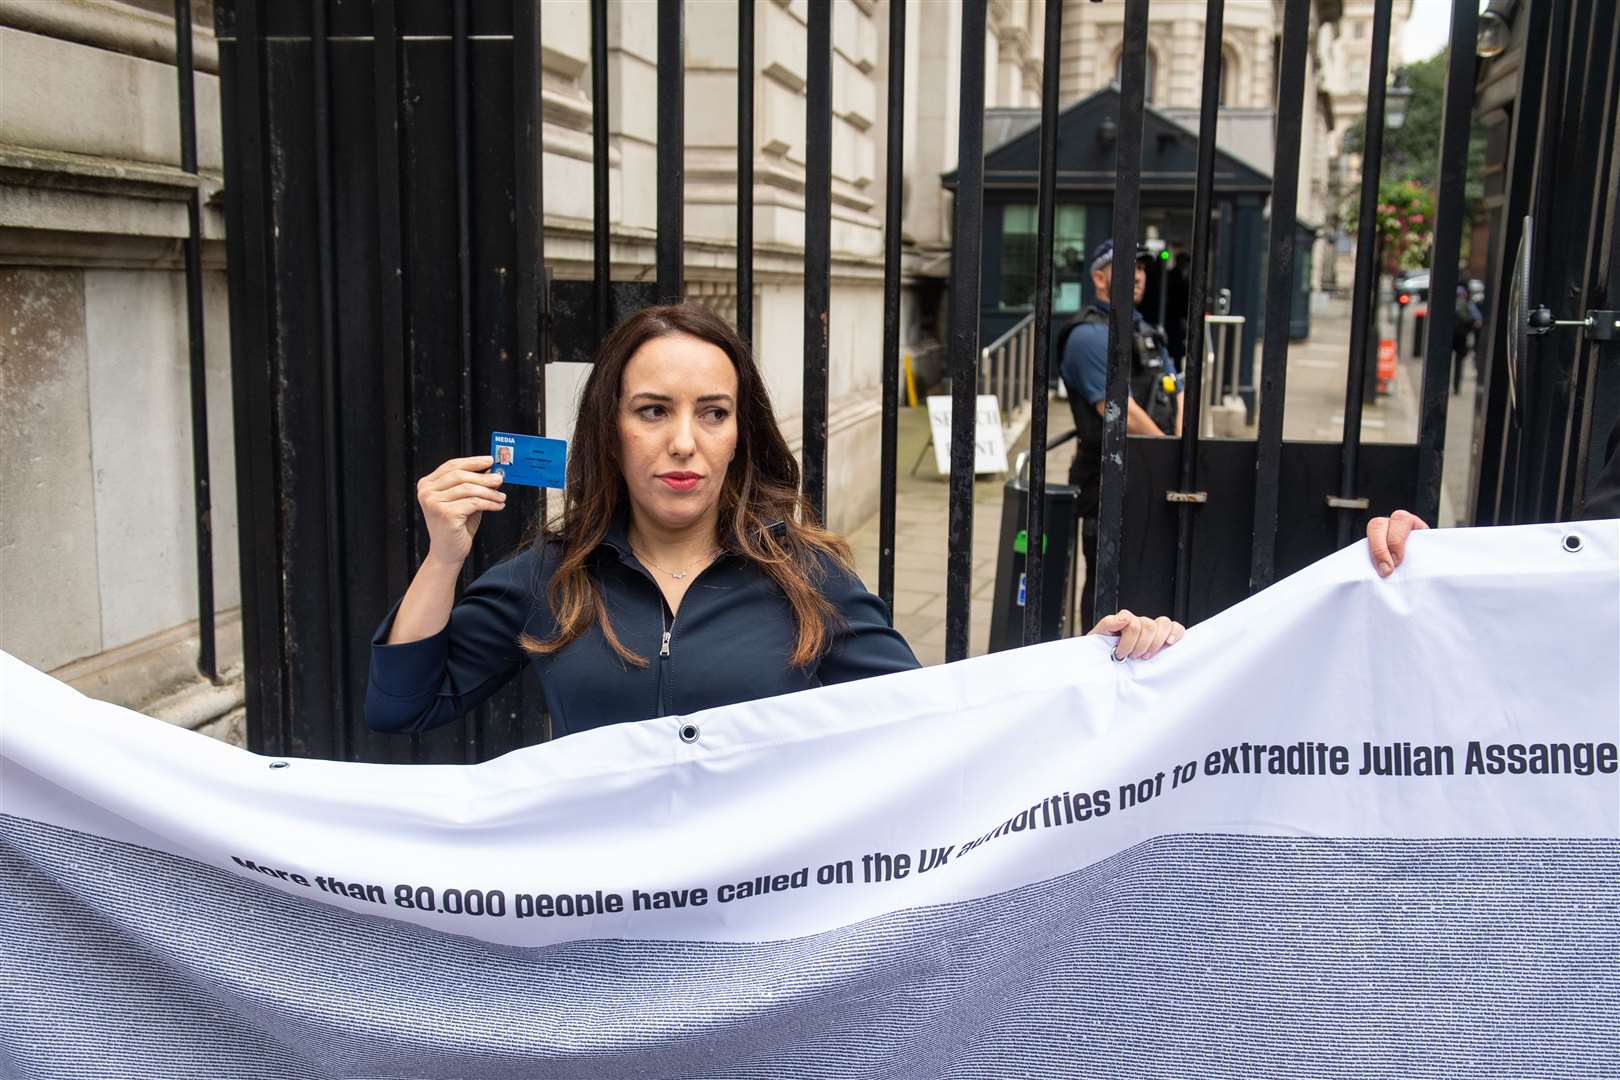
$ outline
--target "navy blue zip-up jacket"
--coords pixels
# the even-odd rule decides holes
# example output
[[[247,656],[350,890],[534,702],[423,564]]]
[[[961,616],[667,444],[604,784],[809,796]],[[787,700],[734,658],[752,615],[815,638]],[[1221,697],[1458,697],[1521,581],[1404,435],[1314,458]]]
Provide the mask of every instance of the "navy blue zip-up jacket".
[[[622,519],[593,554],[591,567],[619,641],[649,662],[645,668],[626,665],[610,647],[596,624],[562,650],[547,656],[530,656],[517,642],[522,633],[544,641],[556,631],[545,595],[556,547],[544,557],[532,546],[477,578],[456,603],[446,627],[431,637],[403,644],[385,644],[395,613],[391,611],[373,638],[365,714],[370,727],[384,731],[421,731],[451,722],[489,697],[530,663],[535,665],[555,736],[614,723],[693,713],[708,708],[918,667],[918,663],[903,637],[888,625],[882,603],[851,574],[826,559],[820,591],[840,615],[829,650],[806,670],[789,663],[797,627],[786,598],[759,568],[738,556],[726,552],[693,578],[673,621],[656,582],[630,551]],[[665,626],[670,630],[668,650],[662,649]]]

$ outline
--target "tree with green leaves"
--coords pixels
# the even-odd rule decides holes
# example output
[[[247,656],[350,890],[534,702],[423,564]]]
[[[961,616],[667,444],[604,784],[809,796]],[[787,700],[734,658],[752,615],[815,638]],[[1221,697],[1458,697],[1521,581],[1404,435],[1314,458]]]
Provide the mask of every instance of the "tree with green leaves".
[[[1405,122],[1400,128],[1385,128],[1379,192],[1380,234],[1393,233],[1399,237],[1399,251],[1385,247],[1386,268],[1394,270],[1415,269],[1427,265],[1432,241],[1434,206],[1437,202],[1445,90],[1445,74],[1448,52],[1445,48],[1431,58],[1404,66],[1400,73],[1413,93],[1407,104]],[[1463,203],[1465,221],[1472,226],[1483,214],[1484,131],[1476,121],[1471,127],[1468,166]],[[1364,121],[1358,121],[1346,132],[1344,148],[1348,152],[1360,152],[1364,138]],[[1348,229],[1355,230],[1359,206],[1359,193],[1351,192],[1344,215]],[[1410,222],[1415,203],[1427,201],[1427,211],[1416,209],[1419,222]],[[1414,187],[1428,194],[1427,200],[1416,199]],[[1465,247],[1469,235],[1464,229]]]

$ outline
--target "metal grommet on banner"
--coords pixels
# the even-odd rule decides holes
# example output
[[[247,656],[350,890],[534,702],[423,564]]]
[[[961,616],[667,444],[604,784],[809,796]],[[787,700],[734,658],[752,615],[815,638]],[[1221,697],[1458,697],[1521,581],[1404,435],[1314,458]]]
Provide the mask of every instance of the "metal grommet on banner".
[[[679,736],[682,741],[689,744],[697,742],[700,736],[700,730],[697,725],[690,723],[686,723],[681,726],[679,730]]]
[[[268,767],[271,769],[282,769],[288,767],[289,763],[281,760],[270,762]]]
[[[1564,551],[1571,553],[1578,553],[1583,549],[1584,543],[1583,539],[1579,534],[1573,533],[1565,535],[1562,539],[1561,545]]]
[[[1118,656],[1111,650],[1108,657],[1115,663],[1124,663],[1129,657],[1122,657]]]

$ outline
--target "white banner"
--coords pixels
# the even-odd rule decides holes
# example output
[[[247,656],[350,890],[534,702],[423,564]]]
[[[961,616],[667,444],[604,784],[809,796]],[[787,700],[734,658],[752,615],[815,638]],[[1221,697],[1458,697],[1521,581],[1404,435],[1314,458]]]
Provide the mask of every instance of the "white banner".
[[[1394,578],[1378,581],[1358,544],[1200,625],[1153,662],[1112,663],[1104,640],[1073,640],[698,714],[589,731],[477,766],[377,766],[260,757],[83,696],[0,653],[0,1074],[8,1077],[1179,1076],[1616,1076],[1620,1061],[1620,522],[1418,533]]]

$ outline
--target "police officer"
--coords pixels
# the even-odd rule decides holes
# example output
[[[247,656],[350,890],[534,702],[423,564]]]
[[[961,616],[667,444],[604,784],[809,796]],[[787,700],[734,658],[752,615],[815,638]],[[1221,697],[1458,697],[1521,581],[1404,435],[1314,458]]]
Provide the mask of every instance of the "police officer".
[[[1110,294],[1114,246],[1112,240],[1105,240],[1092,251],[1088,265],[1096,299],[1064,328],[1060,339],[1061,369],[1075,423],[1077,446],[1069,482],[1078,489],[1083,551],[1087,569],[1081,600],[1081,626],[1091,626],[1094,614],[1096,556],[1104,409],[1106,405],[1107,354],[1111,308],[1105,300]],[[1145,320],[1134,305],[1141,302],[1146,284],[1147,250],[1137,249],[1133,298],[1133,327],[1127,433],[1160,436],[1180,433],[1182,404],[1180,377],[1167,351],[1164,332]]]

